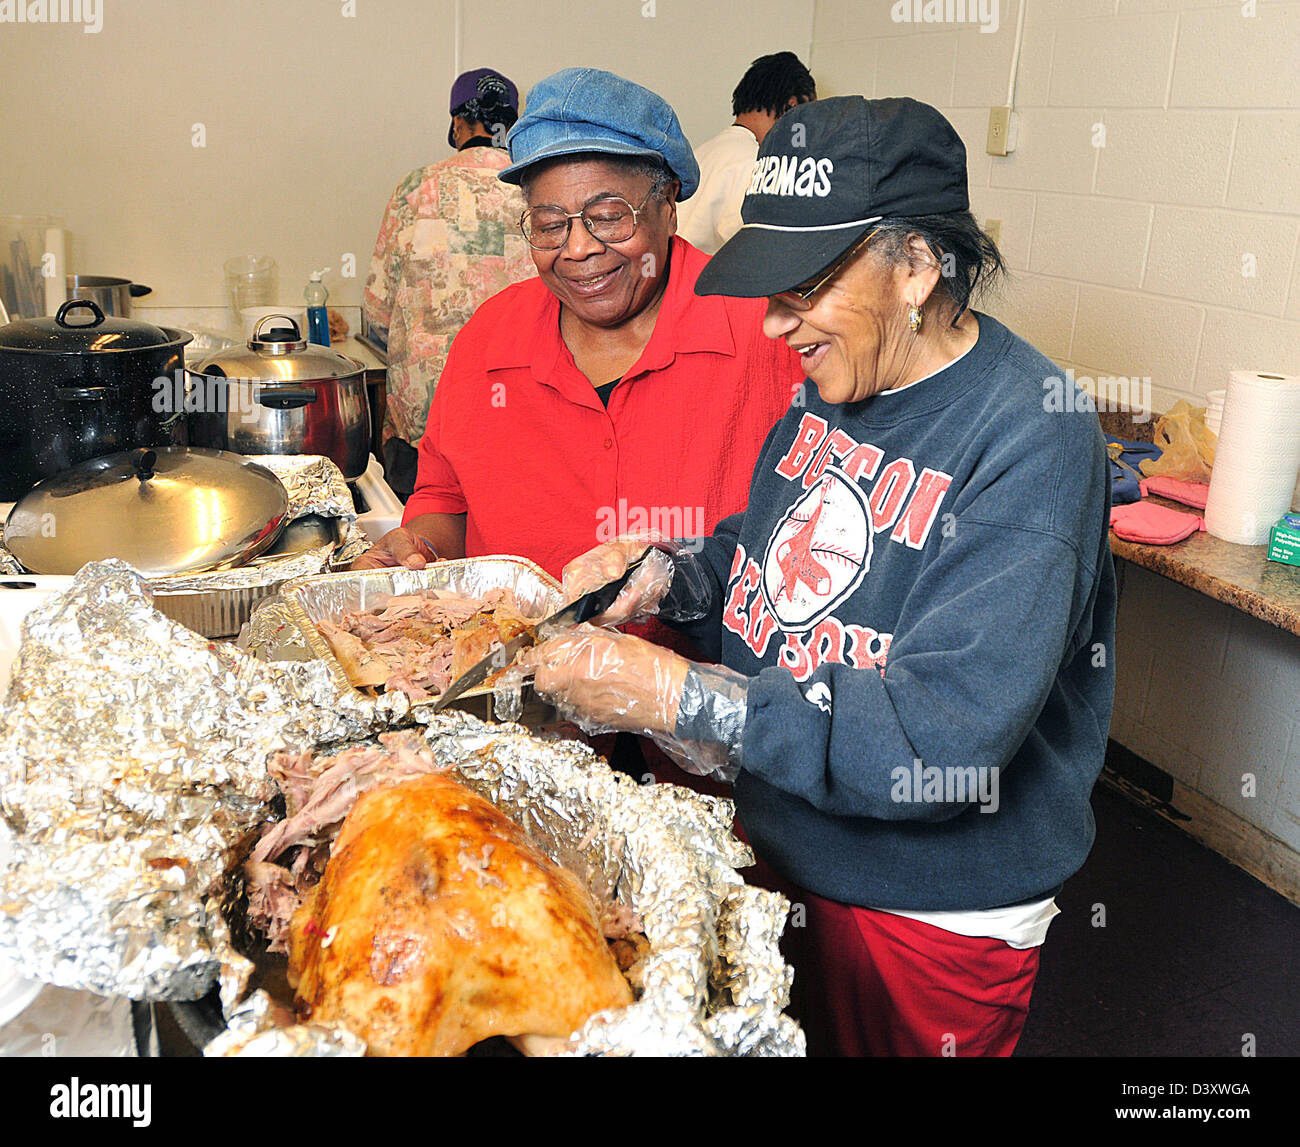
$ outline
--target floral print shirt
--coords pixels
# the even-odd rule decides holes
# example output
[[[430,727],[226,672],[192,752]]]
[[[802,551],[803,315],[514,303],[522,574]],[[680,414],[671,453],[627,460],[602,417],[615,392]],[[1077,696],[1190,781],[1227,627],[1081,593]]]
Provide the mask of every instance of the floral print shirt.
[[[379,229],[362,303],[369,324],[388,334],[387,408],[383,441],[396,437],[414,446],[424,434],[429,406],[453,338],[482,301],[511,284],[536,273],[518,222],[525,205],[517,188],[499,181],[496,174],[510,163],[506,151],[491,146],[475,146],[406,175],[392,195]]]

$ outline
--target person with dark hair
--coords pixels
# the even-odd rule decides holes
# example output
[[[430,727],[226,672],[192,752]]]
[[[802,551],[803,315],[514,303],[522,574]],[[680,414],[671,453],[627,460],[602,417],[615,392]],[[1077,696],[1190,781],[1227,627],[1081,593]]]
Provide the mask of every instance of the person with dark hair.
[[[765,333],[799,353],[812,393],[771,428],[753,475],[746,509],[691,544],[633,533],[594,549],[565,569],[565,592],[576,595],[646,558],[601,626],[651,612],[693,638],[709,663],[689,660],[613,629],[582,626],[531,650],[536,689],[585,727],[650,733],[695,770],[733,780],[738,822],[761,862],[750,879],[785,892],[801,909],[788,932],[798,1015],[813,1055],[1009,1056],[1023,1029],[1042,946],[1062,884],[1081,867],[1095,838],[1089,795],[1103,765],[1114,690],[1115,580],[1108,540],[1109,492],[1106,443],[1090,406],[1046,403],[1043,384],[1060,372],[1050,360],[972,304],[1002,270],[1002,257],[969,213],[965,150],[954,128],[933,108],[911,99],[832,98],[786,114],[763,143],[740,231],[701,272],[698,293],[767,298]]]
[[[557,577],[569,560],[624,531],[628,522],[654,520],[670,531],[705,532],[741,507],[764,434],[789,404],[803,376],[790,348],[763,337],[761,300],[698,296],[694,288],[708,258],[675,235],[678,203],[695,193],[699,171],[675,113],[659,95],[607,71],[575,68],[545,78],[529,92],[527,109],[507,138],[512,161],[499,178],[522,186],[524,203],[516,222],[539,276],[514,285],[484,302],[455,339],[419,447],[418,481],[400,527],[383,536],[352,568],[424,567],[429,560],[493,554],[523,555]],[[682,636],[652,622],[640,632],[689,650]],[[630,759],[615,762],[640,777],[634,740],[622,738]],[[647,767],[673,770],[660,755]]]
[[[534,273],[527,246],[514,227],[523,205],[519,195],[496,177],[509,164],[505,140],[518,115],[517,86],[493,69],[481,68],[460,75],[451,88],[447,141],[457,154],[408,173],[390,198],[380,227],[363,296],[363,310],[371,336],[387,346],[387,402],[382,435],[386,482],[405,500],[415,490],[417,444],[424,432],[429,406],[453,339],[480,303],[504,287]]]
[[[732,100],[734,123],[695,150],[701,173],[700,190],[679,210],[679,233],[692,244],[711,255],[741,227],[740,210],[759,147],[776,120],[790,108],[816,99],[815,83],[811,74],[794,53],[786,51],[761,57],[753,62],[734,90]]]

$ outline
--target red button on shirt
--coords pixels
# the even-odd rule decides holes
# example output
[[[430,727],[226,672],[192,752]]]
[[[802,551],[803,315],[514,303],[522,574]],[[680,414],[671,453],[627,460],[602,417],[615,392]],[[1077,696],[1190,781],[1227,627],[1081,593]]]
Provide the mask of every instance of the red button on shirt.
[[[405,509],[404,522],[424,513],[467,513],[466,554],[515,554],[529,558],[558,578],[567,561],[617,534],[651,525],[674,537],[709,533],[719,519],[744,508],[753,467],[767,432],[784,412],[803,377],[794,352],[760,332],[766,301],[694,295],[693,286],[708,257],[675,237],[667,286],[652,336],[638,361],[613,390],[606,410],[559,335],[559,302],[537,278],[513,285],[482,304],[456,338],[434,397],[425,434],[420,442],[416,489]]]

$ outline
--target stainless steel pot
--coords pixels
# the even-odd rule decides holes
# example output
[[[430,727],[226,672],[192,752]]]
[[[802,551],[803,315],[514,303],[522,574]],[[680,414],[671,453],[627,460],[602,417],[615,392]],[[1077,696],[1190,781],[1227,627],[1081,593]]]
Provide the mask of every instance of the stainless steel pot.
[[[364,364],[328,348],[305,342],[298,325],[291,316],[269,315],[258,321],[248,345],[219,351],[200,361],[189,375],[185,403],[190,444],[245,454],[323,455],[331,458],[349,482],[363,475],[369,462],[371,425],[364,380]]]
[[[68,274],[67,279],[67,299],[88,299],[95,302],[107,317],[131,318],[132,298],[149,294],[152,289],[127,279],[102,276]]]

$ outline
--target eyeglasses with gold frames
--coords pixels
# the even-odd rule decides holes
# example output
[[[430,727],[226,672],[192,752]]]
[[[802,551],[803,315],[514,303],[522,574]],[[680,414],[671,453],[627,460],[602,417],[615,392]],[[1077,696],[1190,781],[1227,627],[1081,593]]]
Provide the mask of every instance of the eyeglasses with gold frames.
[[[866,247],[880,228],[876,228],[850,247],[845,253],[835,260],[817,280],[810,285],[802,284],[788,290],[776,293],[772,297],[791,309],[799,311],[809,310],[813,305],[813,296],[826,285],[855,257],[858,252]]]
[[[617,196],[605,196],[588,204],[579,212],[567,213],[557,206],[541,206],[527,209],[520,217],[520,228],[527,241],[536,249],[555,250],[565,246],[569,237],[573,220],[580,218],[590,234],[603,244],[628,241],[635,233],[639,217],[654,192],[653,186],[639,206],[633,207],[627,200]]]

